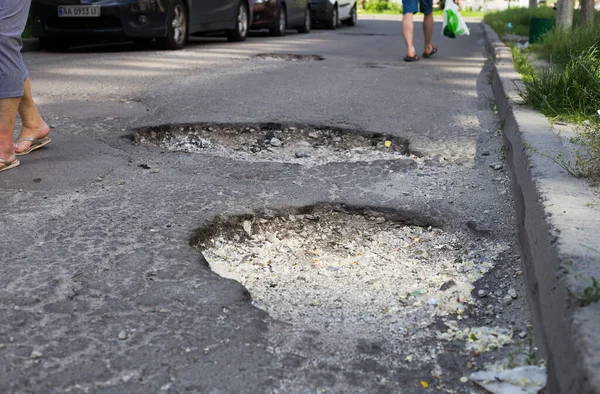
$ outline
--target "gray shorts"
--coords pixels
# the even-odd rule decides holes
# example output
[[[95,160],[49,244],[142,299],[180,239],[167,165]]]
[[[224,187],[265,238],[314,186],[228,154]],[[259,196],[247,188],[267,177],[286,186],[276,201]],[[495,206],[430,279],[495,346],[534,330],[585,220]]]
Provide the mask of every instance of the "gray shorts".
[[[23,87],[24,82],[28,77],[28,72],[23,60],[21,53],[22,43],[21,36],[26,24],[31,0],[0,0],[0,99],[5,98],[14,98],[23,96],[24,92]]]

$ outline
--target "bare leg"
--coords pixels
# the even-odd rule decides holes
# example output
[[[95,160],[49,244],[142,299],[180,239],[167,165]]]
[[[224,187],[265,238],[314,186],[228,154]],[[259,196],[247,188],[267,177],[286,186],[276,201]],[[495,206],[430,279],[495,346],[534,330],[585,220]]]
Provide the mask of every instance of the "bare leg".
[[[414,31],[413,14],[411,13],[407,13],[403,15],[402,26],[402,30],[407,49],[407,57],[413,57],[416,55],[416,51],[414,47],[414,43],[413,39],[414,35]]]
[[[429,54],[433,49],[432,37],[433,33],[434,23],[433,12],[424,16],[423,29],[424,33],[425,43],[424,53]]]
[[[13,133],[20,100],[20,98],[8,98],[4,99],[0,99],[0,159],[11,161],[15,160],[15,154],[13,142]],[[0,164],[0,169],[7,167],[3,164]]]
[[[19,115],[21,116],[23,127],[18,138],[18,140],[29,137],[36,139],[43,138],[49,135],[50,129],[41,117],[34,103],[29,79],[27,79],[24,84],[24,95],[21,100],[18,109]],[[31,141],[22,141],[15,149],[16,152],[21,152],[28,149],[31,145]]]

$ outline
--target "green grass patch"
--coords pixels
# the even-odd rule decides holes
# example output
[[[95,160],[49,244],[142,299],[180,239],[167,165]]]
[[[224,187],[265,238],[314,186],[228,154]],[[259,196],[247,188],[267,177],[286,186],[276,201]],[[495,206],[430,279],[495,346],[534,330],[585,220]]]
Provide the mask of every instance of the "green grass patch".
[[[538,53],[545,59],[555,64],[565,65],[571,61],[573,55],[579,54],[587,52],[591,48],[600,48],[600,13],[596,13],[595,18],[595,23],[591,26],[584,26],[577,24],[571,29],[563,32],[559,29],[555,29],[543,35],[540,43],[535,45],[534,50]],[[600,56],[600,51],[597,55]]]
[[[555,18],[555,11],[551,8],[547,7],[529,8],[524,8],[518,7],[496,12],[490,12],[485,14],[484,18],[484,22],[492,27],[500,37],[510,33],[523,36],[529,36],[529,22],[531,17],[546,18]],[[508,27],[509,22],[513,27]]]
[[[573,55],[564,66],[555,64],[548,68],[535,69],[531,64],[526,51],[513,47],[513,64],[522,77],[525,87],[520,93],[527,105],[540,111],[552,121],[566,121],[579,123],[575,137],[570,140],[582,148],[573,151],[573,161],[568,155],[562,154],[552,157],[540,152],[538,153],[550,158],[573,176],[581,178],[586,178],[593,184],[600,184],[600,117],[598,112],[600,108],[600,47],[592,47]]]
[[[574,26],[567,30],[554,29],[542,36],[540,42],[530,46],[526,51],[512,46],[513,62],[515,68],[521,75],[525,88],[520,93],[526,104],[544,114],[552,121],[564,121],[577,124],[576,136],[571,141],[580,147],[570,155],[560,154],[552,158],[542,152],[537,153],[548,156],[573,176],[586,178],[595,184],[600,183],[600,117],[597,112],[600,108],[600,13],[596,13],[595,24],[591,26],[579,25],[579,11],[574,12]],[[492,26],[500,36],[510,33],[527,36],[529,31],[529,18],[534,17],[554,17],[554,10],[539,8],[537,9],[511,9],[486,15],[484,21]],[[533,67],[528,57],[533,54],[549,63],[548,67]],[[506,26],[510,21],[513,27],[510,32]]]
[[[523,80],[529,82],[531,82],[533,78],[534,69],[530,62],[526,52],[513,45],[511,47],[513,59],[513,64],[516,70],[520,73]]]
[[[597,112],[600,107],[600,48],[592,47],[586,51],[582,51],[573,55],[564,66],[554,65],[549,68],[544,68],[532,71],[531,66],[520,64],[527,61],[521,59],[520,54],[515,57],[515,65],[523,71],[525,89],[522,93],[522,97],[529,106],[539,110],[551,119],[575,122],[582,122],[590,119],[597,118]]]

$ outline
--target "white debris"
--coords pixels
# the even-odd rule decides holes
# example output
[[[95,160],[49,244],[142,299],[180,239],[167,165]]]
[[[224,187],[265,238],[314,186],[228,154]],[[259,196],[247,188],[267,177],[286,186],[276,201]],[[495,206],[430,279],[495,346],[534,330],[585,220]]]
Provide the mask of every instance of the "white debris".
[[[243,228],[246,233],[248,236],[252,236],[252,224],[249,220],[245,220],[243,223]]]
[[[481,371],[473,373],[470,377],[470,379],[493,394],[536,394],[546,386],[547,378],[545,366],[526,366],[502,371]]]
[[[41,358],[43,353],[33,350],[30,356],[30,358],[36,360]]]
[[[228,232],[204,241],[199,247],[215,273],[241,282],[251,293],[254,305],[267,311],[273,318],[291,323],[296,327],[333,333],[343,338],[366,337],[392,344],[405,342],[405,337],[436,339],[436,333],[429,328],[436,317],[463,313],[475,300],[472,295],[473,284],[491,268],[494,257],[509,247],[485,240],[475,240],[470,233],[452,233],[433,228],[403,225],[390,220],[378,224],[371,218],[384,216],[339,212],[323,209],[308,214],[287,216],[280,218],[247,220],[238,226],[228,227]],[[488,333],[482,329],[475,332],[482,339],[470,345],[473,349],[499,347],[511,340],[500,328]],[[453,337],[467,342],[470,332],[457,331]],[[425,363],[434,356],[418,354],[418,363]],[[422,250],[427,250],[427,260],[422,259]],[[252,238],[243,237],[252,228]],[[458,247],[435,247],[441,245],[462,245]]]
[[[449,321],[444,323],[449,327],[447,331],[438,335],[438,339],[449,341],[458,340],[462,340],[466,341],[466,347],[469,351],[478,352],[487,352],[504,346],[512,342],[512,332],[506,329],[498,327],[471,327],[459,328],[457,321]]]

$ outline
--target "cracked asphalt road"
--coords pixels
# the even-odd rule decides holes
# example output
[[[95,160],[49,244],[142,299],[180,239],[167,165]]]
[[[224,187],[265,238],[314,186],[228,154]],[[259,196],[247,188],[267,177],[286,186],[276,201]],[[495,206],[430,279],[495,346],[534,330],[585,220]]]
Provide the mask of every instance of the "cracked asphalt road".
[[[23,158],[21,167],[1,175],[0,262],[0,393],[232,393],[236,392],[295,393],[363,393],[478,392],[476,386],[458,380],[488,363],[521,353],[525,342],[516,333],[525,332],[529,317],[521,282],[513,228],[514,217],[506,173],[489,167],[502,159],[501,139],[492,105],[483,35],[478,24],[471,24],[472,35],[455,41],[441,38],[439,22],[434,33],[441,51],[431,60],[405,65],[400,21],[362,18],[356,27],[275,38],[256,34],[245,43],[230,44],[219,38],[194,39],[185,50],[174,52],[141,50],[129,44],[76,49],[68,53],[25,53],[38,106],[53,128],[53,143]],[[387,344],[356,337],[359,356],[348,358],[336,353],[317,330],[300,331],[253,306],[248,292],[237,282],[217,276],[191,242],[195,230],[219,216],[300,208],[321,203],[342,204],[398,211],[415,219],[439,223],[445,231],[470,231],[485,241],[495,240],[509,249],[473,288],[489,290],[490,296],[473,301],[460,322],[464,327],[498,325],[515,332],[514,344],[485,354],[466,353],[460,340],[441,344],[436,354],[423,354],[427,346],[415,339],[406,349],[391,349]],[[334,163],[308,168],[293,164],[244,162],[229,158],[166,151],[157,147],[132,145],[130,134],[138,127],[176,123],[261,123],[266,122],[323,125],[408,138],[411,150],[433,160],[417,167],[400,162]],[[265,52],[323,56],[324,61],[283,61],[254,56]],[[508,287],[516,289],[519,297],[508,305],[501,303]],[[397,360],[396,366],[382,362],[400,354],[413,354],[412,360]],[[445,331],[443,318],[426,330]],[[408,336],[421,337],[416,327],[407,327]]]

